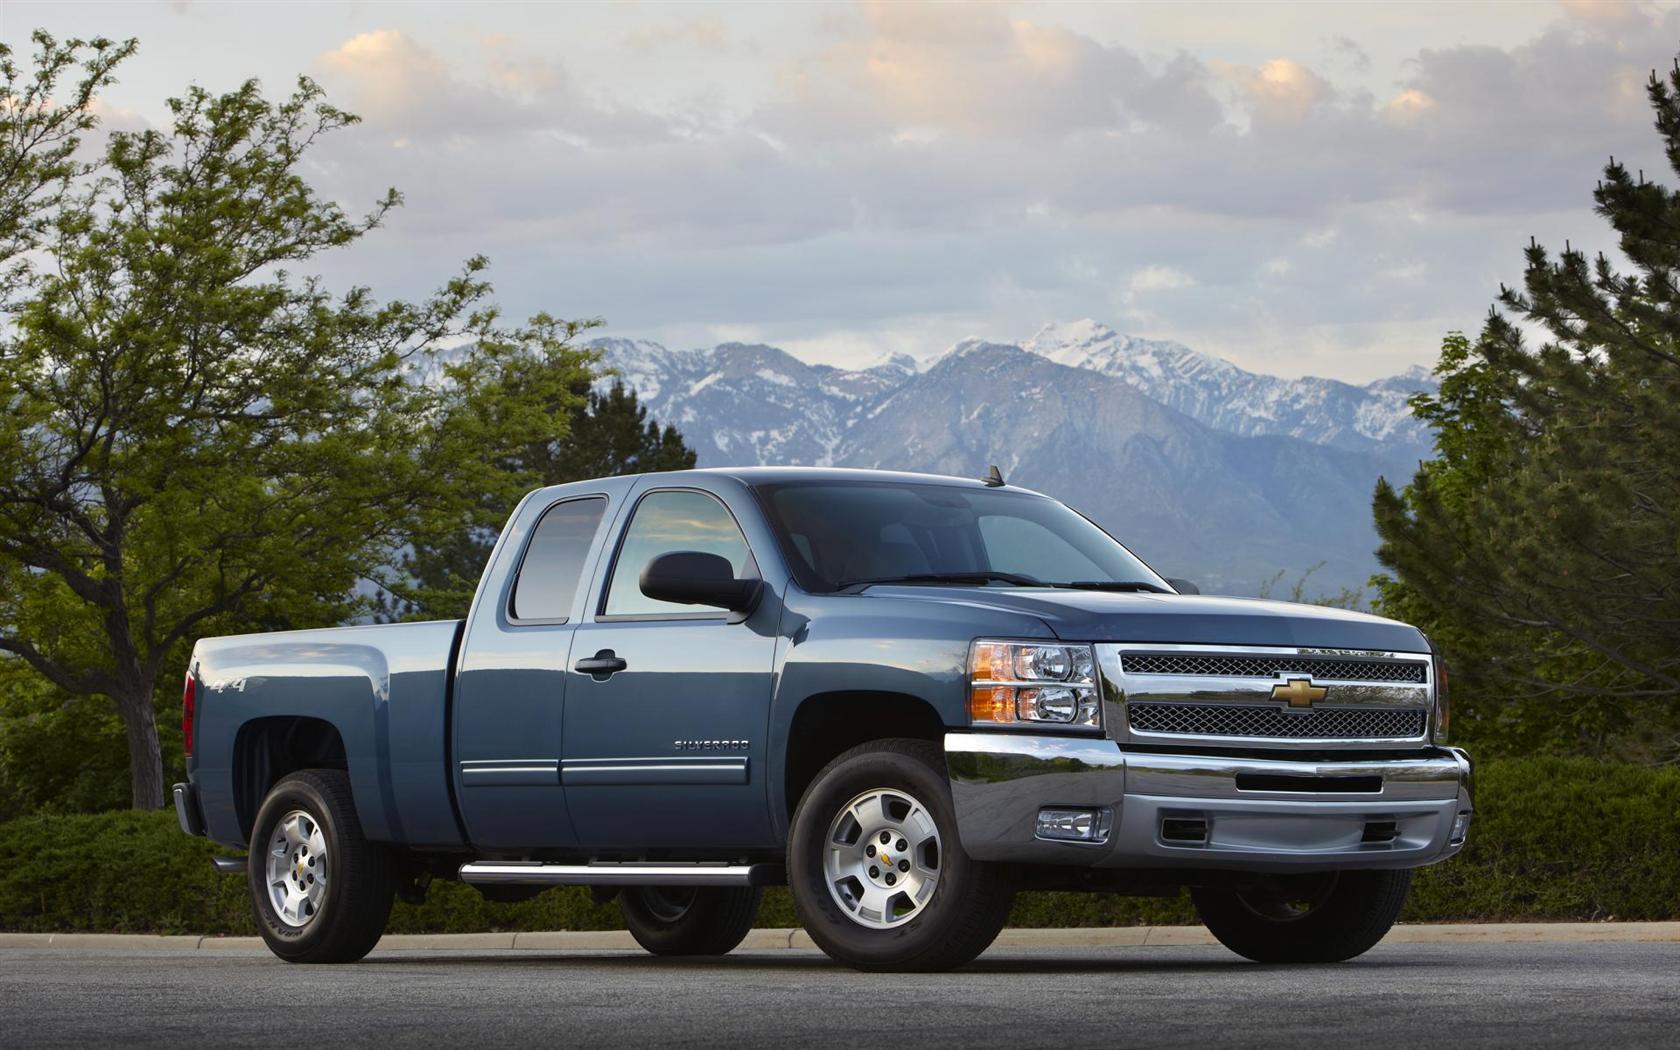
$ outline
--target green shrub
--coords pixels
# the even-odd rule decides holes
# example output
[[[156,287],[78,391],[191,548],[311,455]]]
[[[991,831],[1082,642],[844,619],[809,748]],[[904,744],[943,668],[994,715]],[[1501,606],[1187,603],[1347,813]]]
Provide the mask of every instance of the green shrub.
[[[1478,814],[1469,845],[1460,858],[1420,872],[1405,917],[1412,921],[1680,919],[1680,770],[1607,764],[1581,759],[1527,759],[1489,763],[1477,769]],[[87,931],[234,934],[255,933],[244,879],[216,874],[208,861],[218,848],[180,833],[172,814],[125,811],[89,815],[33,816],[0,824],[0,929],[16,931]],[[615,904],[597,905],[583,888],[558,889],[521,904],[491,904],[469,886],[439,882],[423,906],[397,905],[389,928],[394,932],[439,932],[614,929],[621,925]],[[1047,893],[1021,895],[1010,920],[1015,926],[1097,926],[1194,922],[1186,895],[1171,899]],[[759,925],[783,927],[796,924],[788,892],[776,887],[767,894]]]

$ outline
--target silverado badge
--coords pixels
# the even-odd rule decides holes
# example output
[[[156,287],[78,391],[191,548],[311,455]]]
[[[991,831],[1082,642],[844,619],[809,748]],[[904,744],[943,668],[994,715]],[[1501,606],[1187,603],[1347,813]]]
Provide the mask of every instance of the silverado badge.
[[[1310,709],[1314,703],[1325,698],[1328,691],[1325,687],[1313,685],[1311,679],[1306,677],[1291,677],[1285,682],[1273,686],[1271,694],[1273,700],[1286,700],[1291,708],[1302,709]]]

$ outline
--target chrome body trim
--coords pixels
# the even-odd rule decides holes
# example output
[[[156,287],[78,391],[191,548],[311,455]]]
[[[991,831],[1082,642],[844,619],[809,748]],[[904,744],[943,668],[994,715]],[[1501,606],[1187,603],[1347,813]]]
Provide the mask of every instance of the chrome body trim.
[[[561,763],[560,782],[567,786],[637,785],[739,785],[749,783],[749,766],[747,756],[731,757],[706,755],[626,758],[568,759]]]
[[[471,760],[460,762],[461,782],[465,787],[486,786],[556,786],[560,780],[558,759]]]
[[[1449,841],[1455,816],[1472,810],[1467,756],[1447,749],[1420,749],[1415,757],[1296,760],[1283,756],[1224,756],[1128,751],[1113,740],[953,731],[945,736],[945,746],[960,839],[965,850],[979,860],[1111,868],[1159,868],[1289,871],[1418,867],[1447,859],[1463,846]],[[1036,815],[1044,807],[1105,808],[1113,812],[1113,831],[1106,844],[1055,842],[1036,838]],[[1162,835],[1163,820],[1204,821],[1208,833],[1202,842],[1170,841]],[[1369,840],[1373,825],[1391,834],[1380,841]],[[1360,778],[1357,791],[1346,790],[1347,778]],[[1245,780],[1263,785],[1260,789],[1238,785]]]
[[[1435,692],[1433,663],[1429,653],[1328,649],[1309,647],[1101,643],[1095,646],[1107,736],[1119,743],[1280,750],[1369,750],[1420,747],[1427,745]],[[1329,695],[1310,710],[1415,710],[1423,713],[1421,734],[1401,737],[1329,737],[1243,736],[1133,730],[1126,711],[1129,703],[1201,705],[1271,706],[1294,716],[1288,704],[1273,698],[1273,687],[1300,676],[1329,689]],[[1250,657],[1355,658],[1362,662],[1388,661],[1423,664],[1423,683],[1351,681],[1282,672],[1269,677],[1230,675],[1137,673],[1124,670],[1121,657],[1126,654],[1224,654]]]
[[[770,864],[688,863],[618,863],[558,864],[528,861],[478,861],[463,864],[459,870],[461,881],[476,884],[658,886],[746,886],[771,884],[778,878],[779,866]]]

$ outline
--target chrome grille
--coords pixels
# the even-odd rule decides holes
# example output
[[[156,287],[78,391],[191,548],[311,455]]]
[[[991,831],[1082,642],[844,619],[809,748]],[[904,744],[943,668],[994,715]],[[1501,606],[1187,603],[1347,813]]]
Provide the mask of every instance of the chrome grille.
[[[1314,709],[1307,713],[1292,712],[1273,706],[1236,704],[1135,703],[1126,705],[1130,726],[1134,731],[1170,734],[1264,738],[1329,739],[1416,739],[1425,733],[1426,709],[1384,709],[1360,707]]]
[[[1121,655],[1122,670],[1128,674],[1171,675],[1271,678],[1292,673],[1325,680],[1425,684],[1426,664],[1420,661],[1367,660],[1293,656],[1286,654],[1239,655],[1196,653],[1128,653]]]

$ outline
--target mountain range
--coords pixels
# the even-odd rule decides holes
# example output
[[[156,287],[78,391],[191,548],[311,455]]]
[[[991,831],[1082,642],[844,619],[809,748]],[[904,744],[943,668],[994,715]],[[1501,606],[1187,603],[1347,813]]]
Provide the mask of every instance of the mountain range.
[[[1430,448],[1430,434],[1408,411],[1406,398],[1432,384],[1421,368],[1361,386],[1322,378],[1287,379],[1252,372],[1174,342],[1127,337],[1091,320],[1050,324],[1019,344],[967,339],[925,363],[901,354],[855,370],[808,363],[774,346],[735,343],[678,351],[644,340],[600,338],[590,344],[660,420],[678,426],[704,466],[782,464],[876,467],[978,477],[996,463],[1010,481],[1056,496],[1092,517],[1163,573],[1193,578],[1208,592],[1254,594],[1281,571],[1287,584],[1322,562],[1308,582],[1307,595],[1361,586],[1376,568],[1369,498],[1378,475],[1405,481]]]

